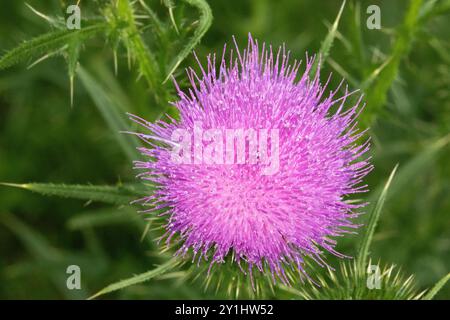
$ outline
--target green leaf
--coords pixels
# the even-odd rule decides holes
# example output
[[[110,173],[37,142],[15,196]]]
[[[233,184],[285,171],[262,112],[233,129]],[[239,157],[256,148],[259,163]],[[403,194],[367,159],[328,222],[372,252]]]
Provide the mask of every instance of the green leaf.
[[[449,134],[433,142],[428,144],[426,148],[425,148],[402,166],[397,175],[395,180],[392,183],[389,194],[387,196],[388,199],[405,189],[411,181],[417,177],[417,175],[425,171],[426,168],[429,167],[432,162],[438,155],[441,150],[450,143],[450,134]],[[375,201],[375,196],[381,192],[381,188],[377,188],[369,197],[369,202]]]
[[[200,41],[211,25],[213,19],[212,12],[207,2],[203,0],[183,0],[187,3],[197,8],[200,12],[200,16],[198,26],[194,32],[193,36],[191,37],[186,45],[179,53],[175,58],[171,65],[170,70],[164,81],[165,82],[169,79],[184,59],[190,54],[193,49]]]
[[[341,6],[337,16],[326,37],[322,43],[321,46],[319,53],[320,61],[321,63],[325,62],[329,54],[330,50],[337,35],[337,31],[342,13],[346,3],[346,0],[344,0]],[[311,67],[310,75],[314,75],[315,74],[319,64],[319,59],[316,59],[312,68]]]
[[[308,300],[418,300],[423,296],[424,292],[417,289],[418,285],[413,276],[408,276],[394,265],[370,262],[368,263],[377,269],[370,271],[378,273],[378,277],[379,289],[369,286],[370,280],[370,273],[360,273],[356,260],[351,261],[341,261],[335,270],[327,269],[324,275],[321,271],[313,278],[319,286],[308,281],[296,288],[279,285],[279,288],[289,293],[289,296],[282,298],[287,299],[298,298]]]
[[[106,287],[95,294],[89,298],[89,300],[94,299],[102,295],[115,291],[137,284],[148,281],[169,271],[176,267],[180,262],[177,258],[173,258],[168,261],[152,270],[146,272],[118,282],[112,284]]]
[[[364,273],[368,257],[370,247],[373,237],[375,230],[377,224],[386,199],[389,187],[391,184],[398,167],[397,164],[392,171],[374,207],[370,214],[369,219],[361,244],[359,251],[357,256],[358,268],[361,273]]]
[[[79,29],[81,30],[61,30],[48,33],[37,37],[22,44],[6,53],[5,55],[0,58],[0,70],[13,66],[21,61],[35,57],[39,55],[59,50],[59,49],[75,39],[85,39],[93,36],[104,30],[106,25],[102,23]]]
[[[442,288],[450,279],[450,273],[449,273],[440,280],[427,292],[423,298],[423,300],[431,300]]]
[[[420,16],[420,23],[424,23],[431,18],[444,14],[448,14],[450,11],[450,0],[430,0],[425,3],[421,9]]]
[[[149,16],[156,30],[155,30],[160,36],[163,32],[164,26],[156,14],[144,1],[145,0],[138,0],[139,3],[143,8]]]
[[[89,228],[102,226],[114,224],[124,224],[132,222],[134,223],[136,219],[140,219],[134,210],[118,210],[115,208],[108,208],[99,210],[83,212],[72,217],[67,221],[67,227],[71,230],[79,230]]]
[[[83,68],[81,66],[76,70],[84,86],[90,95],[98,109],[108,125],[123,151],[130,161],[136,160],[139,157],[136,148],[140,147],[140,145],[136,138],[121,132],[126,131],[129,127],[129,124],[125,120],[124,114],[116,99],[111,99],[111,94],[99,83]]]
[[[381,69],[375,73],[376,79],[365,80],[364,83],[373,83],[366,91],[367,98],[366,99],[367,106],[364,113],[361,116],[361,122],[363,126],[369,126],[381,109],[385,106],[388,92],[394,80],[396,79],[402,59],[408,55],[418,26],[419,14],[422,2],[422,0],[412,0],[402,24],[397,30],[398,35],[391,53],[387,59],[377,70]],[[369,77],[373,77],[372,73]]]
[[[85,200],[89,200],[113,204],[126,205],[136,198],[136,194],[133,194],[129,188],[121,186],[115,186],[83,185],[69,185],[63,184],[41,183],[28,183],[24,184],[6,183],[0,183],[1,185],[25,189],[45,195],[52,196],[57,196],[65,198],[71,198]]]

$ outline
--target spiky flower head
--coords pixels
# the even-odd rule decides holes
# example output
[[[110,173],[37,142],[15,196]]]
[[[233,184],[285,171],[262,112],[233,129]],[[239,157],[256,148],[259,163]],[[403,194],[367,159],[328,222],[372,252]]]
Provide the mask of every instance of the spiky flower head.
[[[163,210],[161,214],[166,216],[165,241],[177,243],[179,256],[191,255],[199,261],[207,260],[210,266],[222,263],[236,263],[245,274],[253,275],[257,270],[285,283],[290,283],[285,271],[287,266],[297,269],[303,275],[306,256],[323,265],[323,250],[342,257],[335,249],[335,238],[356,228],[352,220],[356,216],[355,209],[363,205],[347,202],[349,195],[366,191],[361,179],[371,170],[371,165],[360,157],[369,150],[369,142],[358,143],[363,133],[355,126],[361,100],[350,106],[344,106],[350,93],[346,90],[341,98],[336,97],[339,88],[325,97],[326,84],[322,86],[319,79],[319,72],[309,77],[315,59],[306,57],[305,72],[299,76],[300,63],[296,61],[289,65],[289,53],[282,47],[274,54],[271,47],[262,46],[261,51],[257,42],[249,36],[248,48],[241,53],[238,48],[226,58],[226,48],[217,67],[215,55],[208,56],[206,69],[199,63],[201,72],[197,74],[191,68],[187,72],[192,87],[184,93],[175,82],[179,98],[173,105],[179,110],[179,119],[160,120],[153,124],[131,114],[131,119],[148,129],[149,134],[137,134],[151,146],[140,150],[147,161],[135,161],[135,168],[143,170],[139,176],[156,184],[156,192],[141,200],[153,210]]]

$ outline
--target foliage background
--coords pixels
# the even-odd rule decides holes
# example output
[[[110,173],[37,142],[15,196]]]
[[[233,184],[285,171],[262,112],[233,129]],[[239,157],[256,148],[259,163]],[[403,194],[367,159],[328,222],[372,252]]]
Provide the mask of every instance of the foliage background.
[[[374,191],[383,184],[395,164],[400,163],[399,175],[393,184],[372,245],[372,259],[398,264],[407,274],[415,274],[420,288],[428,288],[450,270],[450,155],[448,143],[450,130],[450,36],[449,1],[422,1],[418,18],[409,26],[406,17],[411,1],[348,1],[340,21],[337,36],[322,71],[323,77],[333,71],[332,88],[345,76],[351,90],[366,86],[366,97],[380,108],[375,109],[369,104],[366,111],[371,115],[372,152],[375,169],[366,180]],[[20,298],[86,298],[107,284],[150,269],[161,260],[153,240],[140,241],[144,223],[132,210],[76,200],[44,197],[27,191],[0,186],[0,299]],[[70,91],[66,62],[59,58],[48,60],[28,70],[23,63],[0,72],[0,181],[21,183],[32,182],[115,184],[121,181],[132,181],[134,177],[130,162],[123,153],[87,91],[76,78],[74,106],[70,106]],[[214,0],[209,2],[214,16],[212,25],[196,50],[200,57],[211,51],[221,52],[223,44],[234,34],[242,45],[249,31],[260,40],[278,46],[284,42],[295,58],[304,59],[305,52],[316,53],[341,7],[341,1],[293,0]],[[114,101],[119,101],[123,109],[153,120],[160,115],[164,106],[155,103],[144,81],[138,80],[135,65],[128,69],[125,50],[119,50],[119,71],[115,78],[113,54],[102,39],[95,38],[87,42],[81,54],[80,64],[94,74],[98,82],[107,87]],[[25,40],[49,31],[48,25],[21,1],[2,0],[0,14],[0,51],[5,52]],[[179,283],[175,273],[171,279],[159,279],[110,294],[108,298],[215,298],[212,292],[204,293],[196,283]],[[66,267],[71,264],[80,265],[82,272],[82,290],[66,290]],[[381,7],[382,30],[369,30],[365,27],[366,9],[372,3]],[[28,0],[29,4],[47,14],[63,14],[60,1]],[[355,254],[358,236],[340,241],[340,252]],[[147,2],[165,21],[169,21],[167,9],[157,0]],[[392,79],[385,73],[372,73],[390,59],[399,63],[392,68]],[[175,18],[178,23],[193,13],[182,10],[175,0]],[[196,63],[190,55],[175,74],[178,80],[186,79],[182,68]],[[82,1],[82,12],[94,13],[98,2]],[[382,101],[384,93],[370,96],[370,91],[380,87],[379,81],[386,85],[386,101]],[[450,298],[450,287],[446,286],[436,298]],[[396,50],[399,41],[404,41],[404,49]],[[152,35],[145,36],[151,48]],[[427,6],[439,7],[427,12]],[[366,83],[374,75],[375,81]]]

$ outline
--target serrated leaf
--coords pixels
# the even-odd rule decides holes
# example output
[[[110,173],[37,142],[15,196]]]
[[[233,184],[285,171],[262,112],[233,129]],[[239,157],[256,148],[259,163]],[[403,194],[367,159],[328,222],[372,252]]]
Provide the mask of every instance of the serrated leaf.
[[[183,0],[188,4],[195,7],[199,10],[200,14],[199,22],[198,26],[195,30],[193,35],[188,42],[174,59],[171,65],[170,70],[164,81],[165,82],[169,79],[184,59],[190,54],[193,49],[200,41],[211,25],[213,17],[212,12],[207,2],[203,0]]]
[[[321,275],[317,276],[317,281],[320,286],[315,285],[308,281],[297,288],[291,288],[284,286],[277,286],[281,289],[298,298],[308,300],[417,300],[421,298],[424,293],[417,290],[418,286],[413,276],[407,276],[398,268],[394,265],[384,265],[379,262],[375,264],[370,260],[369,264],[376,268],[369,273],[360,273],[357,261],[341,261],[335,271],[328,268],[326,273]],[[375,280],[375,273],[377,275],[378,289]],[[293,299],[289,295],[287,298]]]
[[[175,258],[170,259],[170,260],[154,269],[149,271],[118,282],[112,284],[106,287],[95,294],[89,298],[90,300],[98,297],[105,294],[115,291],[137,284],[147,281],[151,280],[151,279],[161,275],[171,270],[181,263],[179,260]]]
[[[122,186],[78,185],[55,184],[49,183],[28,183],[24,184],[6,183],[0,183],[1,185],[25,189],[31,191],[50,196],[57,196],[65,198],[71,198],[83,200],[89,200],[120,205],[125,205],[136,199],[136,194],[133,194],[130,189]]]
[[[104,30],[106,24],[97,24],[77,30],[61,30],[48,33],[37,37],[22,44],[8,52],[0,58],[0,70],[13,66],[21,61],[58,50],[69,42],[75,39],[85,39],[91,37]]]
[[[310,74],[313,75],[315,74],[318,67],[319,62],[325,62],[329,54],[330,50],[337,35],[337,30],[342,13],[346,3],[346,0],[344,0],[341,6],[337,16],[327,35],[321,45],[319,53],[320,61],[317,58],[313,66],[311,69]]]

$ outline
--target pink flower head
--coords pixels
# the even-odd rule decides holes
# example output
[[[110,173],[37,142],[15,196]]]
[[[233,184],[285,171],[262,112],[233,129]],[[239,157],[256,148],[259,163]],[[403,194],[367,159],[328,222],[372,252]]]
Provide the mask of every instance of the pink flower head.
[[[306,71],[297,79],[300,62],[289,63],[289,54],[283,47],[274,55],[271,47],[259,50],[258,43],[249,36],[248,48],[240,53],[236,45],[236,56],[231,52],[228,64],[225,58],[225,48],[218,68],[215,55],[208,57],[206,70],[200,65],[201,73],[197,75],[191,68],[187,72],[192,87],[183,93],[175,82],[179,98],[174,104],[179,111],[180,119],[151,123],[131,114],[131,119],[149,130],[151,134],[137,134],[151,146],[140,150],[148,161],[135,161],[135,168],[144,170],[139,177],[157,184],[156,191],[142,200],[154,210],[166,209],[162,214],[167,216],[166,233],[168,243],[175,235],[180,247],[176,254],[183,256],[191,252],[194,258],[209,260],[211,265],[225,262],[225,257],[238,264],[242,271],[251,275],[254,270],[267,271],[287,284],[286,266],[296,267],[303,274],[305,257],[309,257],[323,265],[322,251],[326,250],[337,256],[344,256],[335,251],[335,238],[357,227],[351,220],[357,215],[353,210],[362,206],[345,201],[348,195],[367,191],[361,180],[372,168],[369,162],[360,157],[369,150],[369,141],[357,142],[364,133],[356,128],[359,100],[354,106],[343,108],[349,93],[337,99],[336,94],[339,88],[324,97],[325,87],[320,84],[318,72],[312,79],[309,75],[314,59],[306,57]],[[228,132],[245,134],[243,145]]]

